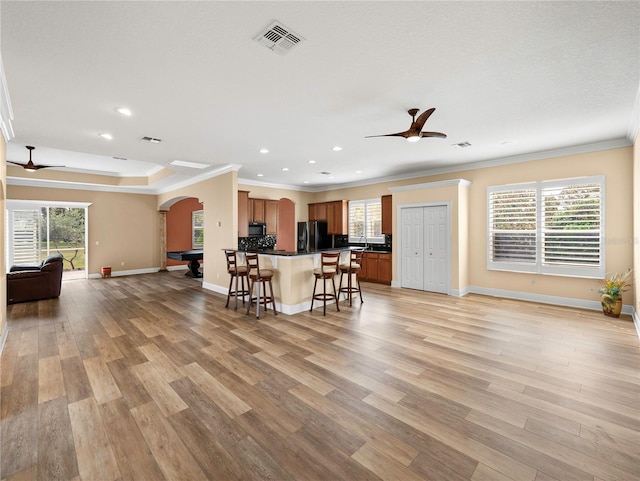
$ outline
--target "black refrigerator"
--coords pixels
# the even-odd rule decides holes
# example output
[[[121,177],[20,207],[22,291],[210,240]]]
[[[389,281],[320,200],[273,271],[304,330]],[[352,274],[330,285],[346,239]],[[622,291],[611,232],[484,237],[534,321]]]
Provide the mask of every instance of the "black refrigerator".
[[[323,249],[327,249],[332,247],[332,240],[331,236],[327,234],[328,229],[328,225],[326,221],[307,221],[305,222],[298,222],[297,227],[297,251],[301,253],[314,252]]]

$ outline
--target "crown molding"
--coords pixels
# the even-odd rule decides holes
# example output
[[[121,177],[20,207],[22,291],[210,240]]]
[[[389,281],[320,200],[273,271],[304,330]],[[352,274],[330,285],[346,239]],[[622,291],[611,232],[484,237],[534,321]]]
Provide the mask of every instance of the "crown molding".
[[[453,179],[451,180],[437,181],[433,182],[416,184],[394,187],[388,188],[392,193],[397,192],[416,190],[428,189],[454,186],[469,187],[472,183],[471,181],[464,179]]]
[[[14,117],[9,95],[8,87],[1,55],[0,56],[0,130],[6,142],[8,142],[15,137],[15,133],[13,129],[12,122]]]

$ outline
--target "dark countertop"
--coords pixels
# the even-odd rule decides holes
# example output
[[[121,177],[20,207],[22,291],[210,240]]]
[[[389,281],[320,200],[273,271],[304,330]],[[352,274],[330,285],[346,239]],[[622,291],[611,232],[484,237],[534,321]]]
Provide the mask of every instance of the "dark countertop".
[[[289,257],[297,256],[301,256],[319,253],[323,252],[338,251],[345,251],[352,250],[357,247],[350,246],[350,247],[331,248],[308,252],[296,252],[281,250],[262,249],[258,249],[242,250],[236,249],[237,252],[245,252]],[[393,251],[389,250],[365,249],[364,252],[379,253],[390,253]]]

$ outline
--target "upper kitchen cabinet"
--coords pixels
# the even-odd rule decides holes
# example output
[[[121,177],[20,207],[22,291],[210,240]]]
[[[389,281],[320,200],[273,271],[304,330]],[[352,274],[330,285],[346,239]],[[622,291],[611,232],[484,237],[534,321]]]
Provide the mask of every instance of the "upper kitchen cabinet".
[[[318,220],[321,221],[327,221],[327,203],[315,203],[313,204],[308,204],[309,212],[309,220],[312,221]]]
[[[385,195],[381,197],[381,229],[383,234],[392,234],[392,195]]]
[[[279,201],[275,200],[264,200],[264,209],[265,215],[264,217],[266,225],[266,235],[277,235],[278,227],[278,207]]]
[[[249,197],[248,199],[249,191],[238,191],[238,237],[248,237],[249,210]]]
[[[249,221],[256,222],[265,223],[265,199],[257,199],[249,198]]]
[[[328,234],[343,235],[348,235],[348,201],[344,200],[340,200],[327,203],[327,212]]]

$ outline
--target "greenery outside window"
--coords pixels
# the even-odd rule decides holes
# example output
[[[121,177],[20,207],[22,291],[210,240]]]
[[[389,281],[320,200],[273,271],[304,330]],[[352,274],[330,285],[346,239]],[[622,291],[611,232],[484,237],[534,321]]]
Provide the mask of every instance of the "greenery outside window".
[[[199,249],[203,248],[204,232],[204,214],[203,210],[192,211],[192,249]]]
[[[385,239],[382,233],[382,213],[381,198],[365,200],[349,201],[349,243],[384,243]]]
[[[500,270],[601,278],[605,275],[604,258],[604,175],[577,179],[567,179],[488,187],[488,236],[487,269]]]

